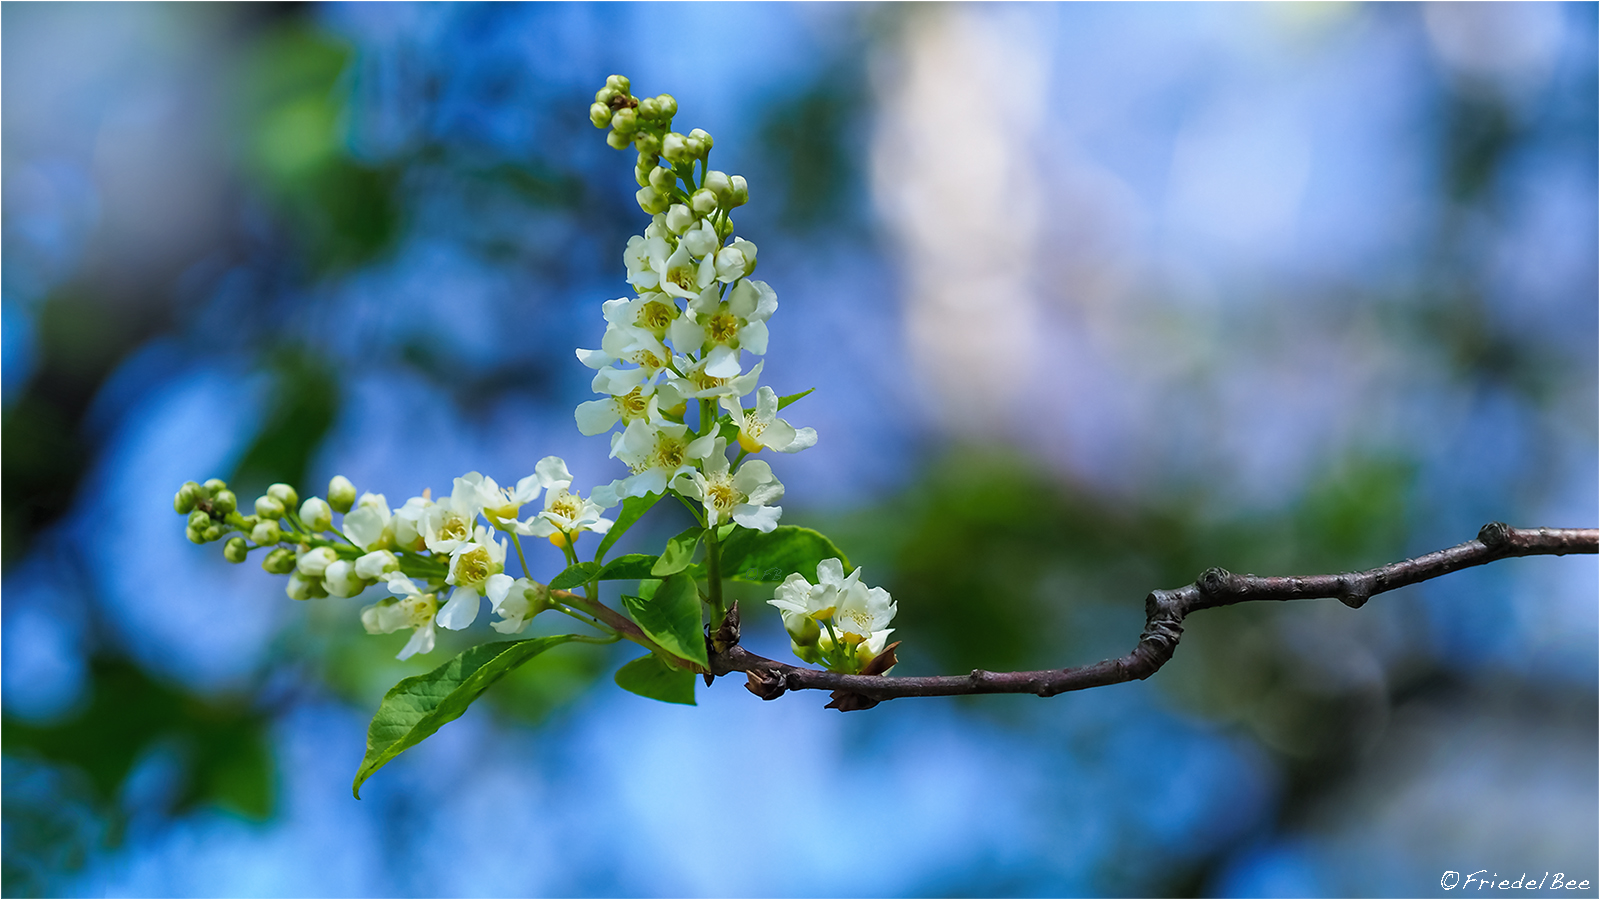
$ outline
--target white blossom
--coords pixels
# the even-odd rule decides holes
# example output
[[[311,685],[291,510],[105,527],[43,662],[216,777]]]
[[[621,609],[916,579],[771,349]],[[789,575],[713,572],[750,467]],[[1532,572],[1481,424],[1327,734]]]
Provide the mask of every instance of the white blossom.
[[[563,543],[584,530],[605,534],[614,522],[601,516],[605,508],[615,504],[615,499],[603,506],[592,497],[586,500],[569,490],[573,479],[564,461],[560,457],[550,456],[540,461],[536,468],[536,474],[546,489],[545,509],[525,521],[516,523],[516,531],[521,534],[554,539],[560,534]]]
[[[387,588],[399,598],[388,598],[363,608],[360,615],[363,626],[369,634],[388,634],[407,627],[414,629],[413,635],[396,657],[403,660],[417,653],[428,653],[433,649],[435,641],[434,620],[438,608],[435,594],[421,592],[410,579],[395,572],[387,582]]]
[[[693,470],[693,462],[710,452],[713,446],[714,435],[707,435],[691,441],[685,425],[676,423],[652,425],[636,418],[621,434],[614,436],[611,455],[628,465],[632,474],[604,488],[597,488],[590,496],[602,502],[627,497],[640,497],[664,491],[671,480],[679,475]]]
[[[322,587],[329,595],[342,598],[352,597],[364,590],[368,583],[356,573],[354,563],[348,560],[340,559],[328,565],[323,573]]]
[[[452,550],[446,583],[456,586],[448,601],[440,610],[437,617],[438,624],[453,631],[468,627],[476,618],[480,599],[490,577],[502,571],[507,548],[506,541],[494,542],[488,529],[478,526],[471,541],[461,543]]]
[[[338,559],[336,552],[330,547],[323,546],[312,548],[299,555],[296,564],[296,568],[299,573],[309,578],[320,578],[328,567]]]
[[[490,625],[497,631],[507,634],[521,633],[532,619],[547,606],[549,598],[549,591],[547,586],[526,578],[513,579],[504,573],[491,576],[487,584],[487,593],[492,605],[492,611],[502,618]]]
[[[736,473],[730,473],[723,439],[717,437],[712,450],[705,458],[702,471],[693,470],[677,477],[672,485],[676,490],[701,502],[706,510],[708,526],[716,526],[731,519],[739,525],[767,533],[776,527],[783,508],[769,505],[783,497],[784,488],[776,479],[767,463],[759,460],[747,460]]]
[[[745,451],[755,454],[765,447],[787,453],[794,453],[813,446],[818,438],[814,428],[795,429],[790,423],[777,417],[779,399],[773,389],[762,385],[757,392],[757,402],[754,410],[744,411],[740,399],[725,395],[720,402],[739,429],[738,442]]]
[[[718,377],[732,377],[739,372],[738,352],[745,349],[759,356],[766,353],[769,336],[766,321],[777,308],[776,295],[765,282],[744,279],[735,284],[724,301],[714,285],[694,297],[684,315],[672,323],[670,334],[674,345],[681,353],[706,348],[708,353],[706,373]]]
[[[756,388],[765,361],[759,362],[747,373],[730,377],[716,376],[706,370],[716,359],[714,353],[697,362],[683,356],[676,357],[675,362],[682,375],[671,378],[670,383],[686,399],[717,399],[725,396],[742,397]]]
[[[428,550],[435,553],[451,553],[461,545],[472,541],[477,517],[481,509],[481,503],[470,486],[462,485],[452,492],[450,497],[428,506],[423,512],[420,523],[423,539]]]
[[[342,522],[342,532],[354,544],[364,550],[375,550],[383,544],[386,532],[393,538],[391,526],[392,514],[384,496],[380,494],[365,493],[360,497],[355,508],[346,513]]]
[[[536,476],[530,475],[519,480],[515,488],[501,488],[494,479],[476,472],[471,472],[455,480],[452,501],[459,493],[468,505],[477,505],[485,517],[496,527],[503,527],[505,522],[515,522],[522,505],[537,498],[541,486]]]

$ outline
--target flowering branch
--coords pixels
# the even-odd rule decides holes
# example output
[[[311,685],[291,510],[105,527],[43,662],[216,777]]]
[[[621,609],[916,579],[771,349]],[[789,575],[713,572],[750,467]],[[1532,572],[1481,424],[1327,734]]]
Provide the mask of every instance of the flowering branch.
[[[893,698],[1002,693],[1034,693],[1044,698],[1065,692],[1149,678],[1172,657],[1181,638],[1184,618],[1195,611],[1245,602],[1335,598],[1352,608],[1361,608],[1372,596],[1460,570],[1510,557],[1600,553],[1600,529],[1513,528],[1502,523],[1485,524],[1476,539],[1446,549],[1361,572],[1312,576],[1261,576],[1232,573],[1220,568],[1207,569],[1195,582],[1177,589],[1152,591],[1146,599],[1147,624],[1135,648],[1124,656],[1078,667],[1002,673],[976,670],[965,676],[892,677],[879,675],[852,675],[793,666],[752,654],[736,644],[710,657],[714,675],[745,671],[750,692],[770,701],[791,690],[817,689],[833,691],[831,707],[844,711],[867,709]]]

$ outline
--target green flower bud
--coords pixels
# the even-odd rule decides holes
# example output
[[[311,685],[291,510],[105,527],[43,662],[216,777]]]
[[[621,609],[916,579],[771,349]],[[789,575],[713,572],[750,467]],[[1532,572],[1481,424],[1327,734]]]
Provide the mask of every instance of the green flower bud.
[[[712,149],[713,143],[712,135],[702,129],[695,128],[689,134],[690,138],[696,140],[703,149],[695,156],[699,156]]]
[[[650,184],[659,194],[668,195],[677,181],[677,175],[671,168],[663,167],[657,167],[649,173]]]
[[[348,479],[341,475],[336,475],[330,480],[328,490],[328,502],[334,510],[342,514],[348,512],[354,504],[357,496],[355,487]]]
[[[237,499],[235,494],[231,491],[225,489],[216,492],[211,501],[213,513],[225,516],[237,509]]]
[[[296,564],[296,555],[292,549],[280,547],[269,552],[262,562],[262,568],[270,574],[287,574],[295,570]]]
[[[609,108],[612,100],[618,93],[615,89],[608,86],[600,89],[595,95],[595,102],[606,106],[608,110],[608,121],[609,119]]]
[[[204,490],[206,497],[210,497],[227,487],[226,482],[221,479],[213,478],[207,480],[202,486]]]
[[[654,98],[646,98],[639,101],[639,105],[637,109],[638,114],[642,119],[653,120],[660,116],[661,109],[659,101]]]
[[[652,168],[643,164],[643,158],[641,158],[640,164],[636,166],[635,174],[636,182],[640,187],[645,187],[650,185],[649,179]]]
[[[730,207],[738,207],[748,202],[749,197],[747,181],[743,176],[733,174],[730,178],[730,184],[727,202]]]
[[[287,484],[277,483],[270,486],[268,490],[268,495],[280,501],[286,509],[296,507],[299,503],[298,495],[294,488]]]
[[[818,622],[810,616],[784,614],[783,619],[785,628],[795,646],[817,646],[821,635],[821,628]]]
[[[200,497],[200,485],[192,481],[184,483],[177,492],[174,499],[174,508],[177,513],[187,514],[193,510]]]
[[[808,663],[813,664],[819,664],[821,661],[821,656],[820,647],[815,643],[803,645],[791,640],[791,648],[795,656]]]
[[[186,537],[192,542],[196,544],[201,544],[205,543],[205,538],[202,530],[197,530],[194,526],[190,525],[186,527]]]
[[[224,558],[231,563],[239,564],[246,560],[248,552],[248,547],[244,538],[236,536],[227,541],[224,547]]]
[[[266,519],[279,519],[284,515],[286,507],[282,501],[269,495],[264,495],[255,499],[254,506],[256,514]]]
[[[309,497],[301,506],[299,512],[301,521],[313,532],[321,532],[330,529],[332,525],[332,510],[329,504],[321,498],[315,497]]]
[[[637,113],[631,108],[625,107],[615,112],[611,119],[611,125],[619,134],[630,135],[638,129]]]
[[[605,102],[595,102],[590,107],[589,114],[591,121],[596,128],[605,128],[610,124],[611,116],[611,111]]]
[[[620,132],[614,130],[607,135],[606,141],[609,147],[619,150],[624,149],[630,144],[630,139],[625,135]]]
[[[327,595],[319,577],[307,577],[298,572],[294,572],[290,574],[285,593],[292,599],[302,601],[314,598],[326,597]]]
[[[227,533],[228,529],[222,523],[213,523],[204,529],[203,535],[206,542],[212,542],[220,539]]]
[[[196,509],[190,512],[187,523],[188,527],[202,530],[213,524],[210,517],[204,510]]]
[[[727,174],[718,170],[711,170],[705,174],[702,184],[705,189],[709,190],[721,201],[726,202],[730,191],[730,180]]]
[[[282,534],[278,523],[268,520],[255,525],[251,530],[250,539],[255,543],[262,546],[276,544],[282,540]]]
[[[636,199],[643,211],[652,215],[665,212],[669,205],[669,198],[656,192],[654,188],[646,186],[640,189],[636,194]]]
[[[685,136],[676,132],[669,132],[662,139],[662,155],[673,165],[683,164],[693,158],[688,151],[688,142]]]
[[[627,95],[630,89],[630,81],[626,76],[618,75],[609,75],[606,82],[606,86],[621,95]]]
[[[654,166],[661,151],[662,145],[661,136],[648,132],[642,131],[637,133],[634,138],[634,144],[642,156],[648,158],[649,165]]]
[[[703,188],[694,193],[691,198],[691,206],[695,213],[702,217],[709,215],[718,208],[719,202],[715,194],[710,190]]]
[[[688,207],[682,204],[672,204],[667,211],[665,220],[667,229],[675,235],[681,235],[691,227],[695,221],[694,215]]]
[[[673,118],[677,111],[677,103],[674,97],[669,94],[662,94],[654,98],[660,110],[660,114],[667,119]]]

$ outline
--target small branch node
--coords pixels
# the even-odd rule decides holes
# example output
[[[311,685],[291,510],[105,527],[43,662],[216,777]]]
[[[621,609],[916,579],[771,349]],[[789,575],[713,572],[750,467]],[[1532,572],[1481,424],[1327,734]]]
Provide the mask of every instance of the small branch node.
[[[788,689],[787,680],[781,673],[769,670],[752,669],[747,672],[747,690],[764,700],[773,700],[783,695]]]
[[[1219,595],[1238,592],[1239,586],[1233,574],[1221,567],[1212,567],[1204,571],[1197,580],[1197,585],[1204,594],[1211,595]]]
[[[1478,540],[1487,546],[1493,548],[1499,548],[1510,544],[1512,539],[1512,528],[1504,522],[1489,522],[1482,527],[1478,535]]]

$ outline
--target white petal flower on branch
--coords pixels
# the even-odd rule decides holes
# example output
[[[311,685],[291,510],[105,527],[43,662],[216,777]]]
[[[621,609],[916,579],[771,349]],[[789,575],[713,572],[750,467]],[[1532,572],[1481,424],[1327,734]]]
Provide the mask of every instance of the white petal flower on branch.
[[[634,236],[629,239],[624,255],[624,259],[628,272],[628,282],[638,291],[642,292],[656,289],[660,282],[659,274],[651,263],[653,253],[658,253],[663,260],[671,252],[665,240],[657,236]]]
[[[390,524],[397,549],[415,551],[420,551],[426,546],[424,536],[424,520],[428,510],[434,505],[431,499],[419,496],[409,498],[402,507],[394,512]]]
[[[632,475],[613,483],[605,493],[597,488],[591,496],[609,498],[640,497],[664,491],[671,480],[677,476],[694,470],[694,462],[712,451],[715,436],[709,435],[690,441],[686,425],[671,423],[657,426],[635,419],[614,441],[611,455],[628,465]]]
[[[437,624],[452,630],[464,629],[476,619],[480,598],[486,589],[486,583],[491,576],[502,571],[507,548],[505,541],[495,542],[489,530],[479,525],[472,541],[460,544],[451,553],[449,573],[445,582],[455,586],[448,601],[437,614]]]
[[[670,378],[670,383],[686,399],[717,399],[725,396],[740,397],[747,395],[756,388],[765,362],[758,363],[747,373],[730,377],[719,377],[709,373],[706,368],[713,360],[712,356],[696,362],[687,357],[675,357],[675,363],[682,375]]]
[[[387,582],[388,589],[399,597],[386,599],[363,608],[360,615],[363,626],[369,634],[388,634],[407,627],[415,629],[411,638],[396,657],[403,660],[417,653],[428,653],[433,649],[435,641],[434,622],[438,607],[435,594],[421,592],[410,579],[396,573]]]
[[[498,621],[491,623],[491,627],[503,634],[514,634],[523,632],[531,620],[548,605],[549,591],[547,586],[526,578],[511,579],[509,575],[497,574],[488,579],[487,592],[494,613],[502,618]]]
[[[813,428],[796,429],[788,422],[777,417],[779,399],[773,389],[763,385],[757,392],[757,403],[753,410],[745,411],[739,398],[724,396],[720,402],[740,430],[737,442],[747,452],[756,453],[765,448],[787,453],[795,453],[813,446],[818,438]]]
[[[710,256],[697,263],[686,246],[681,244],[665,262],[661,272],[660,289],[671,295],[683,299],[692,299],[715,281],[714,259]]]
[[[451,499],[459,506],[477,505],[486,519],[496,527],[505,527],[503,523],[515,521],[522,505],[537,498],[541,486],[536,476],[530,475],[520,479],[514,489],[500,487],[493,478],[474,472],[455,479]]]
[[[613,521],[602,516],[603,510],[616,503],[615,498],[611,498],[611,503],[603,505],[592,497],[586,500],[570,491],[572,479],[564,461],[558,457],[550,456],[541,461],[535,469],[546,489],[545,509],[537,515],[517,524],[516,531],[521,534],[549,538],[554,542],[557,536],[562,536],[560,546],[585,530],[603,534],[608,531]]]
[[[383,544],[387,532],[392,536],[391,526],[392,514],[384,495],[365,492],[358,500],[356,507],[344,515],[341,527],[343,534],[357,546],[364,550],[375,550]]]
[[[467,489],[454,490],[450,497],[425,508],[420,521],[423,540],[428,550],[437,553],[451,553],[460,546],[473,540],[477,517],[481,509],[481,504],[474,491]]]
[[[764,461],[748,460],[735,473],[731,473],[724,440],[716,438],[711,452],[705,457],[703,471],[693,470],[677,477],[673,483],[674,489],[701,502],[706,510],[708,525],[718,525],[731,520],[740,525],[766,533],[775,529],[783,508],[769,505],[782,498],[784,490]]]

